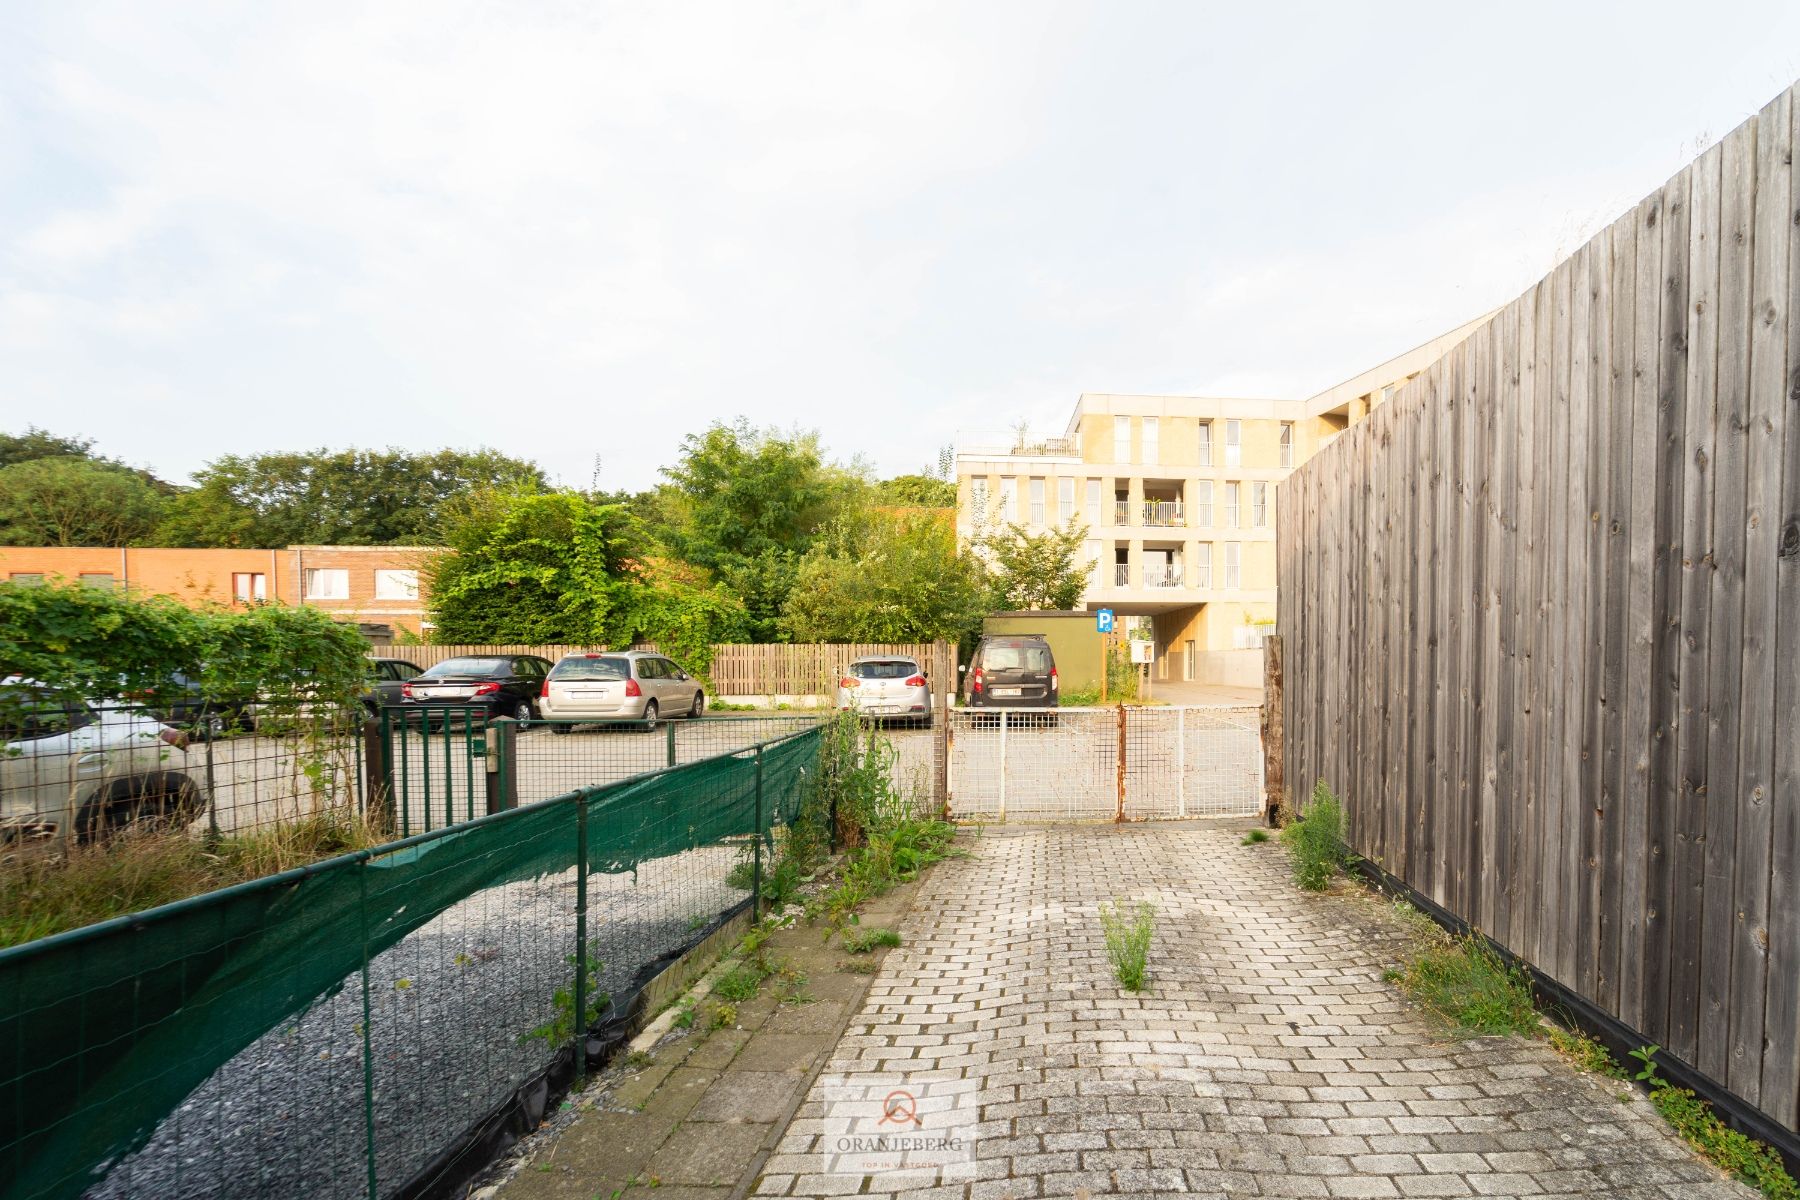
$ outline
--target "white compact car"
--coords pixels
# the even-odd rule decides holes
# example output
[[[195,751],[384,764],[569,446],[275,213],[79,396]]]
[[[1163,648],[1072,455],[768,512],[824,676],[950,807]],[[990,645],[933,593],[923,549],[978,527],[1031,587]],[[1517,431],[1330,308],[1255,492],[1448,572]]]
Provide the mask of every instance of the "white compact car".
[[[836,706],[840,709],[852,709],[871,718],[914,720],[929,724],[931,719],[931,697],[928,681],[920,665],[914,659],[898,656],[869,656],[853,660],[837,683]]]
[[[68,702],[50,696],[32,682],[15,676],[0,682],[0,837],[9,841],[27,837],[76,835],[84,840],[140,822],[180,828],[204,813],[208,800],[197,773],[188,767],[186,735],[143,713],[122,707]]]
[[[698,718],[704,714],[705,696],[700,684],[668,658],[648,651],[567,655],[555,664],[544,681],[538,703],[539,714],[561,735],[571,732],[571,722],[608,722],[637,721],[652,729],[663,717],[680,716]]]

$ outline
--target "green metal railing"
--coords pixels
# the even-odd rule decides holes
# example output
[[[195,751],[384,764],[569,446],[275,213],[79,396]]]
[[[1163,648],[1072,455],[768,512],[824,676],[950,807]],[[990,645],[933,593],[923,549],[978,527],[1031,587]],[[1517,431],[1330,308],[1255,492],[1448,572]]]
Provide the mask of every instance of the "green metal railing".
[[[763,862],[798,815],[818,755],[819,733],[811,729],[419,833],[386,845],[0,952],[0,1193],[9,1197],[238,1196],[374,1197],[450,1188],[482,1164],[491,1148],[480,1136],[511,1106],[528,1123],[541,1117],[542,1096],[591,1068],[592,1031],[622,1020],[649,979],[737,911],[759,909]],[[427,806],[431,821],[458,811]]]

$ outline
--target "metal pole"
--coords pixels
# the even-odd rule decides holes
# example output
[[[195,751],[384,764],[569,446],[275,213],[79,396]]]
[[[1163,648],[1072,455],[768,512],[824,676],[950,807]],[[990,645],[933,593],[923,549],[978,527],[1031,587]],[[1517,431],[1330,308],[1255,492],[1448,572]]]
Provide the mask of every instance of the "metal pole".
[[[1121,702],[1117,707],[1117,801],[1116,822],[1123,822],[1125,818],[1127,756],[1127,717],[1125,705]]]
[[[357,864],[359,883],[359,914],[362,953],[361,958],[362,1010],[361,1034],[363,1059],[363,1102],[365,1129],[367,1192],[369,1200],[379,1200],[373,1094],[374,1090],[374,1073],[372,1043],[372,1015],[370,993],[367,902],[366,894],[368,865],[366,860]]]
[[[759,744],[755,751],[755,818],[753,848],[753,922],[761,921],[760,892],[762,876],[763,762],[763,749]]]
[[[588,968],[587,906],[588,844],[588,798],[584,793],[577,802],[577,846],[576,937],[573,1027],[573,1046],[575,1077],[578,1088],[586,1076],[586,1016]]]
[[[1186,818],[1185,791],[1185,706],[1176,708],[1177,716],[1177,782],[1178,816]]]
[[[998,819],[1002,824],[1005,820],[1007,776],[1008,772],[1007,755],[1007,735],[1008,723],[1006,710],[1002,707],[999,711],[1000,723],[999,758]]]
[[[676,738],[676,724],[671,720],[666,726],[666,767],[674,767],[677,763]]]
[[[205,776],[210,837],[215,843],[219,838],[218,811],[214,764],[214,736],[207,728],[205,760]]]

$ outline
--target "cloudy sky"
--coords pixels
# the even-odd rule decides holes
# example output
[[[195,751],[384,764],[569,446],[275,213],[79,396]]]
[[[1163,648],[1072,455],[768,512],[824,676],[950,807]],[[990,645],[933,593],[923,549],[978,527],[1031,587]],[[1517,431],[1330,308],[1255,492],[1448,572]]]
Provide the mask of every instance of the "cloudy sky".
[[[862,455],[883,474],[916,469],[965,428],[1060,427],[1081,390],[1305,396],[1509,299],[1621,210],[1800,76],[1800,6],[1789,3],[1508,4],[908,3],[293,2],[167,3],[0,2],[0,425],[92,435],[105,451],[182,479],[213,455],[316,445],[496,446],[585,486],[600,455],[605,487],[647,486],[687,432],[730,418],[818,429],[837,456]]]

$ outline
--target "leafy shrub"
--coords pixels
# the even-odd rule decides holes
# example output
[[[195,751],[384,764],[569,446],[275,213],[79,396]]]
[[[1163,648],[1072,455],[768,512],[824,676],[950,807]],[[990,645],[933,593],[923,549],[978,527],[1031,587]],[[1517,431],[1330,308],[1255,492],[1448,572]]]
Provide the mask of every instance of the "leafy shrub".
[[[1629,1052],[1644,1065],[1634,1078],[1648,1085],[1650,1101],[1676,1131],[1698,1152],[1744,1184],[1757,1189],[1772,1200],[1800,1200],[1800,1186],[1786,1170],[1779,1155],[1769,1146],[1728,1127],[1690,1090],[1673,1086],[1658,1075],[1654,1057],[1661,1047],[1652,1045]]]
[[[1322,780],[1315,785],[1310,802],[1302,819],[1286,827],[1281,836],[1290,853],[1296,882],[1303,890],[1324,891],[1333,879],[1350,861],[1344,845],[1344,816],[1341,803]]]
[[[1119,983],[1128,991],[1141,991],[1144,985],[1148,950],[1153,931],[1154,907],[1145,901],[1128,914],[1123,905],[1101,905],[1100,918],[1110,960]]]

